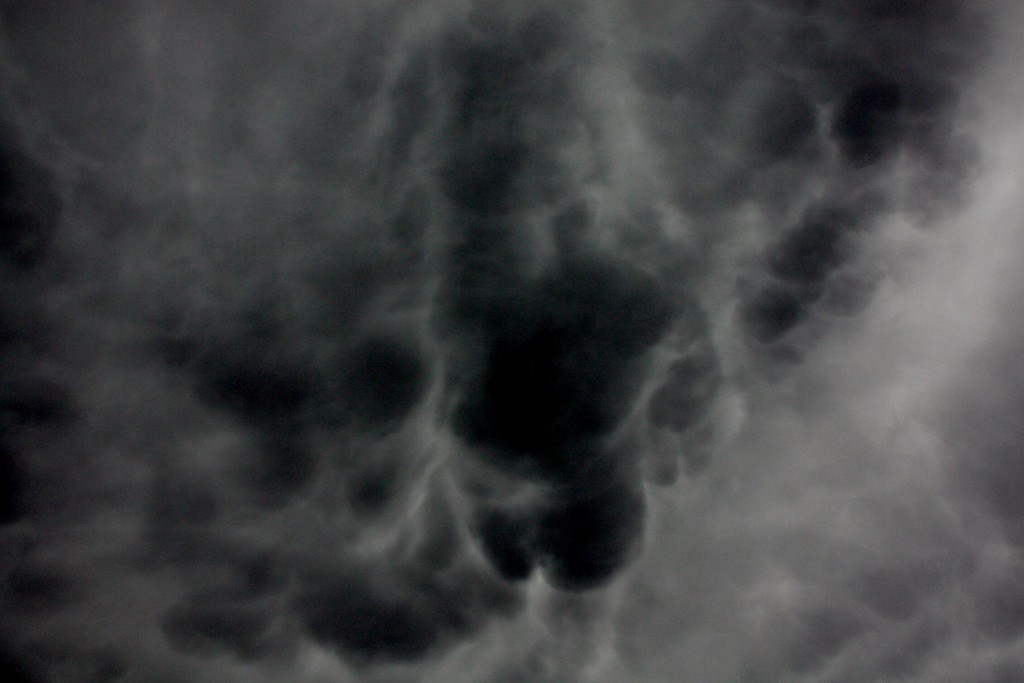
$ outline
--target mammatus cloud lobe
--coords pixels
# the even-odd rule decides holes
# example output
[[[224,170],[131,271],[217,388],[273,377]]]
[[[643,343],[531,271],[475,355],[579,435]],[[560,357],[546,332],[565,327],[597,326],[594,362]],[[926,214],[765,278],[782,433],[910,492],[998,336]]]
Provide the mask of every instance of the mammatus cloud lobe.
[[[1013,89],[992,86],[1016,47],[1005,28],[1024,19],[1005,3],[756,0],[522,3],[114,3],[100,7],[54,0],[0,3],[0,506],[0,667],[18,681],[734,681],[1013,681],[1020,675],[1022,612],[1016,355],[1021,334],[1007,313],[1021,284],[1005,263],[1021,242],[991,225],[1020,213],[1000,188],[1020,168],[1004,148]]]

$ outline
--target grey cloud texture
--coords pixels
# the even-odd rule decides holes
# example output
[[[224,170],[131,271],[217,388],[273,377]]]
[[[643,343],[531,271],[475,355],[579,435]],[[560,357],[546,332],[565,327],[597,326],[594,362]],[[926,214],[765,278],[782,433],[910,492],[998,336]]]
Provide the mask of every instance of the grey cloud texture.
[[[844,1],[412,2],[0,2],[0,669],[15,681],[558,682],[1010,682],[1024,675],[1024,507],[1016,498],[1022,482],[1019,293],[1020,77],[1014,73],[1024,15],[1010,3]]]

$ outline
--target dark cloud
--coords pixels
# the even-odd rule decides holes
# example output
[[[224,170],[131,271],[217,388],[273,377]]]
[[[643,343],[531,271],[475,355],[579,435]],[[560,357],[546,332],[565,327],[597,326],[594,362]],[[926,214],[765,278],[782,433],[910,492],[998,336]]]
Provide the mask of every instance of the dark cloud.
[[[40,375],[34,368],[53,340],[53,328],[43,311],[38,273],[47,262],[53,260],[54,242],[57,237],[62,208],[54,176],[46,167],[34,160],[15,144],[18,137],[5,120],[0,126],[0,374],[4,378],[0,384],[0,439],[7,441],[23,428],[53,426],[58,423],[65,424],[70,420],[71,402],[58,383]]]
[[[650,51],[641,56],[637,70],[638,83],[649,93],[663,97],[671,97],[685,91],[686,79],[689,70],[683,61],[669,52],[663,51]]]
[[[613,481],[605,490],[581,492],[555,489],[556,501],[541,514],[537,542],[541,565],[546,569],[548,579],[556,586],[572,590],[587,589],[601,585],[620,569],[636,546],[643,525],[644,505],[642,493],[628,484]]]
[[[223,508],[214,484],[197,478],[164,471],[154,482],[151,493],[147,500],[148,532],[151,552],[156,562],[208,555],[213,545],[210,530]]]
[[[742,34],[731,29],[749,21],[751,16],[749,7],[738,4],[711,14],[707,19],[707,30],[699,33],[694,41],[685,44],[677,42],[668,48],[654,49],[642,53],[637,75],[640,86],[653,94],[664,97],[682,96],[700,106],[719,104],[734,84],[743,78],[752,49]]]
[[[354,656],[372,661],[376,658],[407,660],[421,657],[437,644],[443,630],[452,625],[439,623],[439,616],[428,606],[419,605],[403,596],[393,596],[357,585],[351,587],[346,585],[314,592],[299,604],[299,610],[304,614],[307,625],[314,637],[337,646]]]
[[[795,226],[786,231],[767,251],[764,259],[769,281],[747,296],[740,307],[740,318],[751,337],[763,344],[778,341],[799,325],[815,314],[819,300],[824,299],[824,307],[838,313],[856,312],[870,292],[870,288],[851,280],[851,275],[837,281],[837,273],[856,258],[859,235],[868,228],[865,224],[876,210],[877,199],[861,197],[855,209],[827,205],[810,207]]]
[[[535,523],[529,515],[506,512],[498,509],[480,511],[478,532],[482,549],[487,558],[501,575],[512,582],[528,578],[534,569],[536,536]]]
[[[899,138],[898,124],[905,97],[899,85],[893,81],[881,80],[860,85],[843,97],[832,125],[832,131],[844,155],[854,164],[862,165],[878,161]]]
[[[5,653],[0,656],[0,672],[9,675],[4,679],[22,683],[41,683],[53,680],[68,681],[74,683],[111,683],[123,679],[127,671],[121,657],[114,651],[105,647],[82,650],[57,646],[44,653],[39,647],[33,654],[22,659],[14,658]]]
[[[504,141],[504,136],[499,133],[497,141],[490,143],[483,141],[459,153],[445,173],[443,178],[446,195],[457,205],[474,213],[484,215],[505,213],[514,208],[513,195],[526,193],[514,187],[516,180],[520,179],[529,153],[524,145]]]
[[[132,154],[144,133],[152,95],[143,77],[144,65],[140,59],[137,26],[140,14],[130,3],[118,1],[107,4],[95,11],[85,5],[49,0],[28,8],[19,3],[5,2],[0,10],[6,53],[24,70],[27,77],[7,87],[12,100],[35,107],[40,119],[38,123],[51,129],[53,135],[92,158],[116,159]]]
[[[751,143],[758,156],[769,162],[781,160],[794,156],[807,146],[816,134],[818,125],[817,111],[812,102],[793,84],[783,84],[768,95],[755,114],[756,128],[751,135]]]
[[[52,339],[53,333],[52,325],[40,315],[38,304],[38,293],[16,283],[0,282],[0,296],[4,305],[0,312],[0,362],[19,371],[23,371],[28,359],[36,359]]]
[[[244,659],[257,658],[268,649],[265,640],[272,616],[265,607],[216,600],[207,595],[198,597],[176,607],[163,618],[162,627],[164,633],[175,649],[198,656],[210,656],[225,652],[233,652]]]
[[[65,574],[60,566],[44,560],[39,560],[29,557],[14,567],[7,577],[4,586],[5,602],[12,610],[27,613],[55,610],[65,607],[80,597],[80,593],[73,579]]]
[[[29,513],[37,497],[30,489],[33,481],[32,444],[48,433],[57,433],[70,428],[78,412],[71,392],[50,374],[35,368],[47,352],[53,341],[52,327],[43,311],[42,294],[33,276],[52,260],[62,209],[55,178],[51,172],[12,143],[16,137],[5,121],[0,132],[0,492],[4,524],[17,522]]]
[[[744,304],[740,311],[745,326],[750,335],[758,342],[765,344],[777,341],[801,322],[807,315],[806,306],[795,293],[778,285],[762,290]]]
[[[518,595],[494,577],[470,567],[453,567],[442,575],[394,577],[347,576],[343,573],[330,578],[313,580],[310,586],[297,600],[296,608],[304,624],[315,638],[342,651],[359,663],[368,664],[384,660],[410,661],[420,658],[475,631],[493,615],[512,615],[519,607]]]
[[[642,500],[614,480],[609,491],[587,491],[591,486],[606,487],[604,481],[579,480],[577,475],[608,459],[600,442],[627,413],[641,354],[655,343],[668,322],[668,307],[655,283],[643,273],[612,263],[568,263],[533,284],[523,284],[514,301],[500,307],[500,316],[483,322],[485,335],[477,362],[482,366],[460,387],[452,427],[467,444],[486,452],[485,460],[524,477],[540,476],[564,484],[553,488],[554,503],[533,522],[487,517],[481,529],[485,551],[501,573],[514,579],[527,576],[536,557],[546,568],[551,582],[571,588],[596,586],[611,576],[624,562],[642,525]],[[536,540],[531,540],[529,526],[536,524]],[[579,494],[570,491],[581,484],[585,489]]]
[[[242,468],[241,475],[243,480],[250,484],[262,502],[272,506],[283,503],[298,493],[308,484],[315,474],[317,462],[316,456],[300,438],[294,435],[278,433],[270,436],[254,447]]]
[[[452,79],[451,123],[445,142],[447,159],[441,168],[440,183],[445,196],[458,207],[478,216],[498,215],[559,199],[559,194],[569,190],[553,157],[560,142],[556,136],[565,124],[567,98],[570,91],[568,76],[554,58],[563,41],[560,24],[543,13],[519,25],[519,30],[495,35],[488,42],[452,37],[444,56]]]
[[[422,397],[429,383],[428,371],[418,348],[394,335],[374,334],[345,343],[332,339],[323,351],[311,351],[310,330],[301,328],[302,336],[295,337],[296,321],[276,318],[268,311],[258,309],[243,319],[243,324],[219,337],[212,335],[172,335],[158,344],[169,361],[192,377],[199,396],[214,407],[238,418],[253,436],[243,463],[238,467],[239,480],[248,484],[260,502],[272,506],[282,504],[303,490],[317,474],[321,450],[312,434],[321,429],[350,429],[381,435],[398,428]],[[379,508],[394,487],[388,465],[363,474],[352,472],[349,488],[357,509]]]
[[[801,223],[785,234],[782,239],[768,256],[768,268],[773,275],[800,285],[819,286],[827,276],[849,258],[851,234],[858,226],[856,217],[837,209],[822,209],[810,212]]]
[[[1004,190],[969,185],[992,161],[979,112],[990,107],[980,61],[991,47],[984,16],[1011,10],[962,2],[638,0],[632,3],[247,3],[46,2],[0,2],[0,188],[0,411],[0,665],[14,681],[505,681],[930,681],[936,674],[1009,682],[1024,623],[1018,568],[1023,529],[1018,330],[1006,300],[986,332],[988,254],[1005,248],[982,214],[968,231],[956,213]],[[989,339],[955,376],[948,405],[934,399],[936,366],[957,366],[964,336]]]
[[[112,683],[125,679],[128,669],[121,656],[109,648],[98,648],[70,658],[56,667],[53,674],[54,678],[93,683]]]
[[[250,309],[240,311],[240,321],[234,328],[217,335],[213,330],[172,332],[157,340],[161,351],[170,364],[182,367],[194,376],[199,393],[212,403],[237,414],[245,420],[264,425],[282,425],[293,421],[319,388],[320,379],[314,366],[297,355],[295,347],[289,344],[285,335],[288,321],[275,317],[271,302],[258,302]]]
[[[722,372],[718,359],[708,347],[701,347],[694,352],[672,363],[667,370],[667,379],[651,396],[648,406],[648,419],[653,425],[683,432],[693,427],[707,412],[722,383]]]
[[[0,382],[0,430],[11,433],[21,427],[66,425],[73,420],[76,412],[66,389],[54,381],[44,378],[14,377]]]
[[[568,34],[559,16],[540,12],[509,29],[498,28],[489,42],[455,40],[444,56],[453,80],[450,121],[445,134],[450,156],[440,172],[441,188],[458,213],[457,235],[449,252],[447,276],[438,304],[438,330],[457,341],[447,380],[455,397],[450,426],[456,435],[488,464],[527,480],[537,477],[552,484],[552,503],[515,511],[492,510],[484,500],[477,529],[484,552],[502,575],[514,580],[527,577],[538,562],[554,584],[578,589],[602,584],[625,562],[642,525],[642,500],[614,473],[609,481],[579,478],[579,473],[603,468],[616,459],[602,443],[628,412],[642,375],[643,357],[666,331],[673,312],[658,281],[624,260],[610,258],[585,247],[594,217],[584,201],[557,211],[548,226],[556,252],[551,263],[535,275],[529,257],[536,239],[526,228],[526,211],[561,203],[567,169],[555,163],[560,133],[577,116],[566,105],[572,92],[562,60]]]
[[[1017,662],[1007,661],[994,666],[990,676],[982,679],[985,683],[1009,683],[1020,679],[1024,674],[1024,667]]]
[[[373,514],[382,510],[386,505],[395,496],[399,478],[394,470],[395,466],[392,462],[383,466],[352,474],[348,480],[346,487],[350,504],[354,512],[362,514]]]
[[[854,591],[869,607],[886,618],[897,620],[905,620],[912,619],[922,607],[923,601],[943,579],[946,568],[934,562],[924,562],[918,564],[881,567],[867,570],[854,581]]]
[[[395,339],[382,339],[370,338],[348,351],[342,362],[341,375],[341,384],[345,393],[348,410],[358,423],[373,427],[393,422],[405,416],[419,399],[426,385],[426,370],[417,351]]]
[[[41,680],[32,674],[25,664],[7,652],[2,652],[0,655],[0,671],[4,676],[5,680],[11,681],[14,683],[36,683]]]
[[[1024,477],[1024,460],[1021,456],[1020,441],[1022,434],[1019,417],[1024,406],[1024,393],[1018,359],[1023,350],[1017,333],[1015,319],[1007,318],[1000,321],[989,342],[982,344],[960,365],[955,377],[955,398],[942,408],[942,431],[957,455],[955,473],[1000,520],[1007,538],[1018,547],[1024,540],[1024,511],[1019,494]]]
[[[616,263],[569,263],[518,294],[498,320],[489,321],[490,333],[478,377],[473,378],[456,410],[454,428],[469,444],[493,449],[541,471],[557,473],[571,467],[575,451],[607,433],[624,414],[632,361],[657,340],[667,321],[667,307],[655,283],[642,273]]]
[[[923,672],[932,656],[942,648],[950,634],[948,628],[923,621],[908,629],[889,634],[887,641],[865,648],[855,656],[848,659],[843,675],[836,680],[854,681],[869,678],[903,678],[912,680],[916,677],[928,676]]]
[[[841,608],[827,607],[811,613],[796,636],[798,642],[789,648],[786,654],[786,665],[793,672],[806,674],[820,667],[841,652],[844,647],[866,628],[861,619]]]
[[[14,449],[5,440],[0,442],[0,507],[0,523],[7,524],[18,521],[25,514],[25,501],[23,500],[27,484],[26,475],[21,465],[16,457]]]
[[[767,50],[788,74],[799,73],[801,77],[771,90],[754,119],[764,131],[750,138],[755,157],[773,159],[791,155],[819,136],[818,119],[824,117],[824,131],[834,144],[843,163],[861,175],[837,174],[823,155],[809,152],[795,159],[814,177],[826,178],[826,201],[801,210],[804,217],[769,248],[765,261],[769,275],[786,283],[758,285],[745,296],[739,315],[749,334],[760,343],[776,342],[803,323],[818,316],[810,303],[824,296],[826,309],[843,314],[860,311],[871,287],[864,277],[847,273],[844,282],[866,282],[854,290],[829,283],[831,274],[856,260],[856,235],[888,210],[888,199],[879,195],[867,167],[895,162],[900,151],[918,157],[921,198],[937,206],[966,176],[965,167],[951,160],[960,156],[947,141],[955,138],[948,123],[956,117],[958,81],[979,56],[970,56],[984,22],[981,16],[955,2],[926,7],[903,2],[876,7],[861,3],[825,2],[817,3],[771,3],[785,14],[801,15],[800,21],[787,20],[782,30],[794,39],[785,43],[760,45],[757,50]],[[739,78],[730,85],[742,93]],[[945,169],[951,165],[960,168],[951,174]]]
[[[391,113],[393,120],[393,127],[390,151],[396,163],[407,163],[412,155],[415,138],[423,124],[423,113],[429,110],[431,103],[429,85],[431,80],[429,55],[417,55],[395,83],[390,92],[392,102]]]
[[[584,591],[601,586],[617,573],[636,552],[644,518],[644,500],[639,486],[613,474],[596,475],[585,479],[569,480],[551,489],[547,501],[528,509],[483,508],[478,514],[477,532],[483,553],[502,577],[513,582],[527,579],[538,566],[549,583],[563,590]]]
[[[1019,571],[1006,576],[999,576],[983,588],[976,604],[976,612],[978,627],[985,636],[997,640],[1014,640],[1024,631],[1024,590],[1021,590]]]
[[[302,367],[289,367],[287,363],[276,362],[274,358],[257,358],[251,345],[239,344],[236,348],[210,359],[199,372],[201,380],[214,399],[250,419],[259,420],[287,419],[299,411],[312,392],[312,380],[305,375]]]
[[[477,531],[483,552],[499,573],[509,581],[518,581],[528,578],[536,567],[542,569],[546,580],[560,589],[572,591],[589,590],[606,583],[636,551],[644,517],[644,501],[639,486],[611,473],[564,483],[552,489],[546,501],[533,509],[521,510],[484,509],[480,512]]]
[[[55,238],[61,207],[61,202],[55,191],[55,184],[51,174],[4,141],[0,150],[0,225],[4,228],[0,232],[0,261],[19,270],[25,270],[37,265],[47,256]]]
[[[871,303],[877,283],[867,276],[858,275],[850,272],[842,272],[833,275],[828,288],[824,293],[821,302],[824,310],[829,313],[842,316],[858,315]]]

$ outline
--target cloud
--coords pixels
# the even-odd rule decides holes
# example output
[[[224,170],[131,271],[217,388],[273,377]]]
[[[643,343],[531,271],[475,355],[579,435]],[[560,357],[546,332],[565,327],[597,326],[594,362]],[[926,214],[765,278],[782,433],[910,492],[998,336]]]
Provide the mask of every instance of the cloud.
[[[18,680],[131,681],[701,681],[1016,680],[1022,640],[1019,379],[1018,290],[1019,82],[1011,3],[822,1],[529,3],[164,3],[96,8],[58,1],[0,4],[0,120],[0,597],[0,665]]]

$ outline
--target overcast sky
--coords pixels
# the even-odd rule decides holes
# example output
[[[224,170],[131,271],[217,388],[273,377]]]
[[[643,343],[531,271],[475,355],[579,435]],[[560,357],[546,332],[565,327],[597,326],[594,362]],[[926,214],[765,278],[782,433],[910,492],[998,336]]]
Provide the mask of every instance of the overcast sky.
[[[1014,0],[214,0],[0,0],[0,670],[14,683],[1014,683],[1024,680],[1024,19]]]

